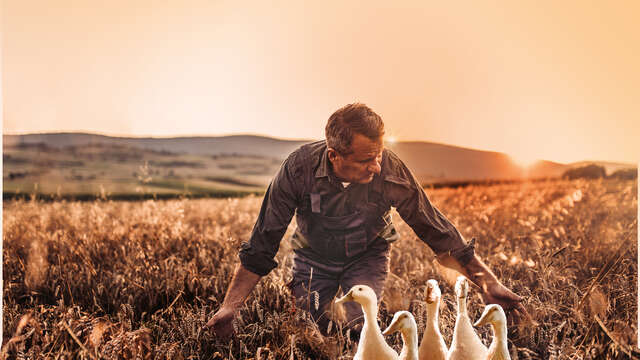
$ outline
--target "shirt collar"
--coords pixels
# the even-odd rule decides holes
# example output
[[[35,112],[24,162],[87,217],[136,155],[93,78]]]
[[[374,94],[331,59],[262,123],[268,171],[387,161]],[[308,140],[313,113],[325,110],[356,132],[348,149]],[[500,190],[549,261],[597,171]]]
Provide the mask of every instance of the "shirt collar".
[[[315,177],[317,178],[324,177],[328,177],[329,175],[329,165],[328,152],[328,148],[325,148],[321,158],[320,164],[316,170],[315,173]]]
[[[315,178],[326,178],[327,181],[335,186],[339,187],[340,189],[344,190],[345,188],[340,181],[335,175],[332,170],[330,162],[328,156],[328,148],[325,148],[321,158],[320,163],[318,167],[315,172]]]

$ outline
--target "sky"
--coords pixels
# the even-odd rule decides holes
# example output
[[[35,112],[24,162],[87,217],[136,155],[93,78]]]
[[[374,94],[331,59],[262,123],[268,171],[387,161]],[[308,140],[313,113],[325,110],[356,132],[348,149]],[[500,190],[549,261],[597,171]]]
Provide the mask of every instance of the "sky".
[[[640,2],[636,1],[398,1],[288,1],[60,0],[55,1],[7,0],[2,1],[2,119],[4,135],[40,132],[80,131],[122,136],[157,136],[255,134],[294,139],[323,139],[325,123],[333,111],[348,103],[365,102],[384,119],[388,137],[400,141],[428,141],[506,153],[522,163],[541,158],[565,163],[584,160],[600,160],[639,163],[640,151]]]

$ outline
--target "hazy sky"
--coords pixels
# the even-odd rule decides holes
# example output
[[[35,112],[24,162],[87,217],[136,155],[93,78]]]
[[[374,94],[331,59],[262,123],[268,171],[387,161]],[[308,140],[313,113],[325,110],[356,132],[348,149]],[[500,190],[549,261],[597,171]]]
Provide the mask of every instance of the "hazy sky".
[[[328,116],[342,105],[356,101],[365,102],[384,118],[388,134],[400,140],[421,140],[505,152],[517,158],[541,158],[564,162],[590,160],[640,161],[640,1],[633,1],[380,1],[175,1],[3,0],[2,15],[3,133],[63,131],[88,131],[112,135],[159,136],[253,133],[286,138],[321,139]]]

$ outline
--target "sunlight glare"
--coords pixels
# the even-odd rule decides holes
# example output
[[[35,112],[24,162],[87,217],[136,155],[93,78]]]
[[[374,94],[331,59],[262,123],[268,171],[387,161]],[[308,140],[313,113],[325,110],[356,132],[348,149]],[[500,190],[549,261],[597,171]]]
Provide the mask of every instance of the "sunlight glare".
[[[509,156],[514,163],[520,167],[525,169],[535,164],[539,159],[533,156],[529,155],[519,154],[520,155],[510,154]]]

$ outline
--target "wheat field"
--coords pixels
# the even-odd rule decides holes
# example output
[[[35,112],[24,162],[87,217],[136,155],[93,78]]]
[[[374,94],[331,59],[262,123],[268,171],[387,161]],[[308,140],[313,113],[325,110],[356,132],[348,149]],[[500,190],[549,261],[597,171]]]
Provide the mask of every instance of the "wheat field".
[[[330,324],[330,336],[322,338],[303,310],[295,309],[285,285],[290,278],[291,250],[285,236],[276,259],[280,265],[259,283],[235,322],[236,337],[225,342],[200,329],[221,303],[238,259],[237,250],[250,233],[260,207],[261,197],[251,196],[245,198],[122,202],[111,201],[77,202],[4,201],[3,206],[3,333],[2,358],[37,359],[351,359],[356,347],[342,331],[339,319]],[[623,359],[637,357],[637,180],[566,180],[426,190],[431,200],[459,229],[466,238],[477,238],[477,252],[505,284],[521,296],[534,321],[509,330],[509,349],[513,359]],[[426,313],[423,295],[427,279],[437,279],[443,292],[440,326],[446,342],[450,344],[455,318],[452,274],[434,262],[434,253],[417,238],[396,213],[394,217],[401,237],[391,248],[391,269],[381,307],[380,324],[384,329],[396,310],[410,310],[416,317],[421,339]],[[484,309],[476,289],[470,290],[469,315],[475,321]],[[398,334],[385,338],[399,351],[403,343]],[[490,327],[477,328],[486,345],[491,339]]]

